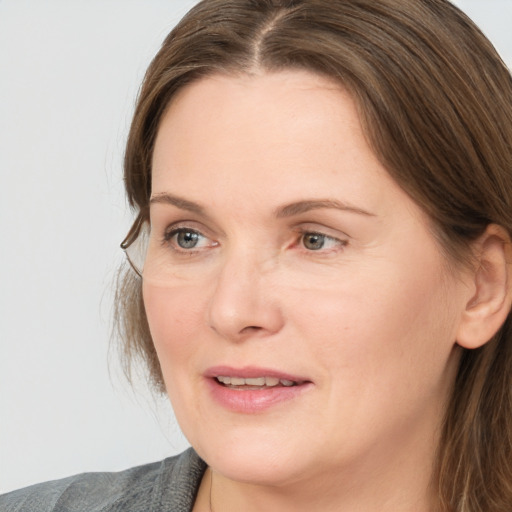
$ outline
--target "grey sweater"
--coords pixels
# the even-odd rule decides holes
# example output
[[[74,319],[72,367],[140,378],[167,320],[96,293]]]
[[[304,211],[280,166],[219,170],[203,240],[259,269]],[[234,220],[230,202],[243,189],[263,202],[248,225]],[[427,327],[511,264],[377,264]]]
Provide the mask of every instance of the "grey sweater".
[[[158,462],[136,467],[118,473],[86,473],[58,480],[35,485],[0,496],[0,512],[190,512],[203,474],[207,466],[193,450],[189,449],[180,455]]]

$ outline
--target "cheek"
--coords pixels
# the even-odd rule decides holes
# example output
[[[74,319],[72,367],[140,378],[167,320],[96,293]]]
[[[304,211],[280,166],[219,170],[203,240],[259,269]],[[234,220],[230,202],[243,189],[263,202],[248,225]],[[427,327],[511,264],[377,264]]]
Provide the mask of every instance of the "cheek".
[[[415,266],[415,271],[406,271],[407,267],[386,265],[386,268],[374,268],[348,275],[334,283],[317,290],[297,290],[288,296],[295,298],[289,309],[294,319],[295,336],[299,339],[307,340],[310,357],[320,360],[329,373],[329,382],[360,390],[366,388],[378,392],[398,386],[401,381],[409,386],[424,379],[434,381],[441,379],[454,344],[456,325],[456,312],[446,297],[451,293],[445,287],[443,273],[437,265]]]
[[[169,367],[174,366],[180,368],[194,351],[200,339],[199,331],[204,324],[204,300],[203,295],[191,286],[165,288],[149,285],[143,285],[143,297],[150,330],[151,334],[166,382],[170,371]]]

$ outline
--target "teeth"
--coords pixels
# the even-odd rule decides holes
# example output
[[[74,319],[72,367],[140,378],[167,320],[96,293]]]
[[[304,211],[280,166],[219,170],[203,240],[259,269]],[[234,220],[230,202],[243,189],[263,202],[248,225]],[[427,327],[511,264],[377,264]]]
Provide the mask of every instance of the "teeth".
[[[285,379],[279,379],[275,377],[267,377],[247,378],[224,376],[218,376],[217,379],[220,382],[225,385],[238,386],[245,386],[264,387],[262,386],[273,387],[279,384],[283,386],[288,387],[292,386],[297,383],[293,381]]]
[[[270,387],[277,386],[279,383],[279,379],[274,377],[265,377],[265,385]]]
[[[262,386],[266,384],[266,380],[265,377],[258,377],[260,378],[255,378],[239,379],[241,380],[245,380],[245,384],[252,386]]]

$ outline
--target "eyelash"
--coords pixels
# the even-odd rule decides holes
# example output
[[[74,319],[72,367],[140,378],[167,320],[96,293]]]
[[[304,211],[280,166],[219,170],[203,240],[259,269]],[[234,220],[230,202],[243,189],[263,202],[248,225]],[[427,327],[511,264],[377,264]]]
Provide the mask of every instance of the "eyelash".
[[[305,252],[313,254],[317,252],[323,254],[344,248],[348,243],[348,241],[333,237],[319,231],[304,229],[297,230],[297,237],[294,243],[295,246],[300,245]],[[195,246],[191,248],[186,248],[180,247],[175,238],[181,234],[189,234],[201,237],[207,240],[208,238],[199,231],[185,227],[177,227],[165,232],[162,242],[163,245],[170,246],[172,250],[181,254],[194,255],[200,252],[203,248],[196,249]],[[323,244],[330,241],[336,244],[338,248],[332,248],[326,249],[322,246],[317,249],[308,249],[305,245],[305,236],[321,238]],[[215,242],[206,247],[216,247],[219,243]]]
[[[304,229],[299,231],[299,236],[298,241],[302,246],[308,253],[312,253],[319,252],[323,250],[323,253],[328,252],[345,247],[348,242],[328,235],[324,233],[312,230],[308,230]],[[322,246],[318,249],[312,249],[305,247],[305,236],[316,237],[321,238],[323,243],[334,242],[337,247],[335,248],[327,249]]]
[[[178,243],[174,239],[181,234],[190,234],[207,239],[207,237],[197,230],[184,227],[177,227],[165,232],[162,242],[163,245],[170,246],[172,250],[173,250],[179,253],[192,255],[198,252],[194,247],[190,249],[186,249],[182,247],[179,247]],[[218,245],[218,242],[211,245],[214,246]]]

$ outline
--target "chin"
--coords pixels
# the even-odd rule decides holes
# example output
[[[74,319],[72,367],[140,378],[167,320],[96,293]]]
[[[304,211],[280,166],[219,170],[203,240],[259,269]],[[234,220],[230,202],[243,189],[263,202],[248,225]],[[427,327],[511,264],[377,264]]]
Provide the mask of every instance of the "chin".
[[[247,483],[254,485],[271,486],[277,487],[292,483],[297,480],[302,472],[299,469],[297,464],[301,459],[299,453],[292,457],[285,458],[282,454],[271,454],[256,450],[239,451],[236,453],[224,450],[223,453],[205,455],[209,460],[206,461],[214,471],[229,479],[240,482]]]
[[[237,481],[259,485],[281,486],[296,480],[305,471],[300,469],[299,464],[303,467],[304,455],[300,447],[289,434],[284,439],[276,434],[275,430],[270,432],[261,427],[253,429],[232,429],[219,437],[212,439],[211,432],[209,437],[203,437],[204,441],[197,439],[189,439],[201,458],[215,471],[227,478]]]

